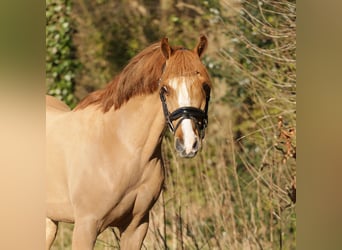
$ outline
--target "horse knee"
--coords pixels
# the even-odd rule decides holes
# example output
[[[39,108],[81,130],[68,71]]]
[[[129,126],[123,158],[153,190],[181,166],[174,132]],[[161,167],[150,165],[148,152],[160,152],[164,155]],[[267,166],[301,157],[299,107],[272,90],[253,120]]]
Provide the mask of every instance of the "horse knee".
[[[55,239],[58,227],[58,222],[52,220],[48,218],[46,218],[46,250],[49,250],[51,247]]]
[[[146,214],[137,224],[134,220],[124,229],[120,229],[121,234],[120,247],[123,250],[137,250],[141,249],[143,242],[144,239],[148,230],[149,218],[149,214]]]
[[[96,239],[98,234],[97,225],[97,221],[92,219],[77,219],[79,220],[75,220],[75,224],[73,232],[72,243],[72,249],[75,250],[92,250],[95,244]]]

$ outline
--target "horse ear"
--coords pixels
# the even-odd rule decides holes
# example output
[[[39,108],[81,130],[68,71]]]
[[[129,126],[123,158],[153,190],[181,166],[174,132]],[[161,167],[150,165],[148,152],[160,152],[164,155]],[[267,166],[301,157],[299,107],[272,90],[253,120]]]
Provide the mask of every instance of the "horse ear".
[[[196,47],[195,46],[194,52],[198,54],[199,57],[201,57],[206,49],[208,45],[208,41],[206,36],[205,35],[201,35],[200,38],[200,40]]]
[[[169,59],[170,55],[171,57],[172,50],[168,42],[168,38],[164,37],[161,41],[161,50],[163,54],[166,59]]]

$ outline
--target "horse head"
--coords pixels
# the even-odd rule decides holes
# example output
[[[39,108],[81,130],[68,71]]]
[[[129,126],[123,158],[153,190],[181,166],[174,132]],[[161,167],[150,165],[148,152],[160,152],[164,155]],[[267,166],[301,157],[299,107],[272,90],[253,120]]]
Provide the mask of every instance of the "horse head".
[[[160,80],[160,96],[166,121],[175,138],[175,148],[181,157],[194,157],[201,147],[204,134],[208,121],[208,107],[210,95],[211,85],[210,79],[207,71],[205,67],[201,62],[201,57],[207,47],[208,42],[206,36],[201,36],[200,40],[193,50],[189,50],[182,47],[170,47],[167,37],[162,39],[160,49],[166,60],[163,70],[162,76]]]

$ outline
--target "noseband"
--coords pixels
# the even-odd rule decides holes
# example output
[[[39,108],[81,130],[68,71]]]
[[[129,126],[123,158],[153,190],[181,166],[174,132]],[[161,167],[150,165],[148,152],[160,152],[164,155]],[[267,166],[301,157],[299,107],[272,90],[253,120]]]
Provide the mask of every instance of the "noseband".
[[[210,87],[207,85],[204,86],[206,95],[206,102],[204,110],[197,108],[188,106],[184,107],[180,107],[171,113],[169,112],[166,101],[165,94],[167,90],[165,86],[161,87],[160,92],[160,97],[166,122],[168,126],[172,133],[175,133],[177,129],[181,123],[184,119],[190,119],[195,122],[196,127],[199,132],[201,139],[203,139],[205,134],[205,129],[208,123],[208,108],[210,97]],[[175,127],[172,122],[180,118]]]

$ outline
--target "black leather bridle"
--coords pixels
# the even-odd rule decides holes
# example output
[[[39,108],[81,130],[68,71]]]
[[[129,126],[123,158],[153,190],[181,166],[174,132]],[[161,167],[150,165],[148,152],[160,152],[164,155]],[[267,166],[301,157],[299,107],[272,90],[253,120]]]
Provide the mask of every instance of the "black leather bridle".
[[[201,139],[203,139],[205,134],[205,129],[208,124],[208,109],[210,97],[210,88],[208,84],[206,84],[203,86],[206,96],[206,102],[204,110],[197,108],[189,106],[181,107],[177,109],[170,113],[167,106],[165,94],[167,93],[167,89],[165,86],[161,87],[160,92],[160,97],[166,122],[168,126],[172,133],[175,133],[177,129],[181,123],[184,119],[189,119],[193,120],[200,135]],[[175,126],[171,123],[179,118],[179,120]]]

